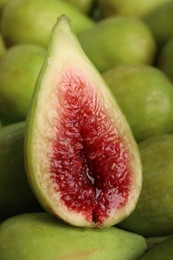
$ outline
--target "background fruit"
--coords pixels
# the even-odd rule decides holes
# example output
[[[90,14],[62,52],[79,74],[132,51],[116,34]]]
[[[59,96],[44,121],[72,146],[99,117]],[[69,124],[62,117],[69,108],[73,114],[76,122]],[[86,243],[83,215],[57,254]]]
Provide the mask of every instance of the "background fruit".
[[[137,19],[129,17],[117,16],[105,19],[99,22],[92,28],[80,34],[79,37],[82,47],[87,55],[100,72],[102,72],[120,64],[149,64],[153,62],[154,57],[156,49],[155,42],[152,35],[150,31],[145,24],[141,21]]]
[[[0,58],[5,52],[5,46],[4,41],[0,33]]]
[[[144,22],[145,22],[152,32],[156,40],[158,47],[160,47],[164,45],[169,39],[173,37],[173,27],[171,26],[173,22],[173,14],[172,16],[173,10],[173,1],[166,1],[166,3],[160,6],[149,13],[142,18]]]
[[[3,123],[7,124],[20,121],[25,120],[28,110],[30,102],[33,92],[37,77],[40,70],[45,57],[45,50],[41,47],[36,45],[28,44],[22,44],[20,45],[16,45],[8,49],[0,60],[0,116]]]
[[[8,2],[3,11],[1,25],[1,31],[3,36],[5,40],[8,45],[12,45],[22,43],[33,43],[41,45],[47,47],[50,32],[58,16],[62,14],[66,14],[71,18],[75,32],[79,34],[80,32],[88,29],[92,27],[94,23],[91,19],[83,14],[71,5],[68,4],[68,3],[57,0],[36,0],[13,0]]]
[[[102,15],[105,16],[110,16],[119,14],[122,15],[138,17],[141,17],[149,13],[153,10],[158,9],[156,8],[161,7],[167,2],[171,0],[139,0],[141,1],[135,0],[98,0],[98,3],[101,10]]]
[[[94,3],[94,0],[62,0],[60,1],[69,2],[67,3],[71,4],[82,12],[87,13],[85,14],[89,14],[91,10]]]
[[[41,210],[41,208],[37,202],[27,182],[26,173],[24,169],[23,148],[24,136],[25,124],[26,123],[23,122],[0,128],[0,222],[7,218],[15,215],[21,213],[29,212],[37,210]]]
[[[148,237],[151,236],[161,236],[166,235],[173,234],[173,207],[172,207],[173,189],[173,135],[161,135],[163,136],[153,137],[144,141],[139,144],[139,149],[140,151],[143,169],[143,185],[141,193],[138,201],[137,206],[130,216],[120,223],[120,227],[143,235]]]
[[[1,16],[2,9],[4,5],[7,1],[8,0],[0,0],[0,14]]]
[[[140,259],[142,260],[160,260],[164,259],[168,260],[172,260],[173,252],[173,236],[170,237],[164,241],[160,243],[153,248]]]
[[[160,70],[150,66],[142,65],[123,65],[116,68],[113,68],[103,74],[104,78],[118,102],[128,121],[131,127],[135,137],[137,141],[143,140],[149,137],[166,133],[173,133],[173,86],[169,80]]]
[[[165,43],[161,49],[159,54],[158,57],[158,62],[157,64],[160,69],[164,72],[171,81],[172,83],[173,81],[173,38],[172,38],[167,42]]]
[[[17,216],[7,220],[0,227],[0,254],[2,260],[7,260],[11,259],[16,260],[40,260],[47,259],[45,260],[60,259],[83,259],[100,260],[111,259],[126,260],[124,259],[132,260],[136,260],[143,255],[146,249],[146,243],[144,238],[139,235],[113,228],[105,229],[89,229],[77,228],[61,223],[56,219],[45,213],[36,213],[34,214],[26,214]]]

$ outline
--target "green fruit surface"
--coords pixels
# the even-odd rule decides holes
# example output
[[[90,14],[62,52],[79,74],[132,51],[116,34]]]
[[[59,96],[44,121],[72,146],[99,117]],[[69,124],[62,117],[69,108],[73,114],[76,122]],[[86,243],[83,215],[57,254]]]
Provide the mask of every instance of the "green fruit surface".
[[[170,237],[164,241],[160,243],[153,248],[141,258],[139,259],[144,260],[161,260],[165,259],[168,260],[172,260],[173,258],[173,236]]]
[[[169,41],[164,44],[158,56],[158,64],[157,64],[160,69],[164,72],[171,81],[172,83],[173,81],[173,36]]]
[[[7,1],[8,0],[0,0],[0,15],[2,11],[2,9],[4,5]]]
[[[132,214],[121,223],[120,227],[143,235],[147,237],[156,236],[162,236],[166,235],[173,234],[173,209],[172,205],[173,195],[173,135],[161,135],[163,136],[154,137],[144,141],[139,144],[139,146],[141,157],[143,169],[143,185],[141,193],[136,207]]]
[[[3,54],[5,53],[5,46],[4,41],[1,34],[0,35],[0,57],[4,55]]]
[[[23,213],[40,209],[39,205],[34,197],[30,188],[27,181],[26,173],[24,169],[23,146],[24,138],[25,122],[20,122],[22,123],[18,123],[3,127],[0,130],[0,221],[5,219],[16,214]]]
[[[114,228],[96,229],[92,229],[76,228],[62,223],[48,214],[44,213],[35,213],[33,214],[29,214],[19,215],[9,219],[0,225],[0,252],[1,260],[42,260],[67,259],[84,260],[88,259],[93,260],[137,260],[145,253],[146,247],[145,239],[141,236],[128,232]]]
[[[135,18],[128,17],[122,16],[117,16],[105,19],[97,23],[94,27],[87,31],[80,34],[79,39],[83,48],[85,52],[91,60],[98,70],[102,72],[120,64],[148,64],[152,63],[155,53],[156,47],[154,39],[150,31],[146,25],[141,21]]]
[[[167,77],[158,69],[150,66],[142,65],[123,65],[116,68],[114,68],[104,73],[103,76],[106,82],[112,91],[127,119],[130,125],[135,137],[138,142],[152,136],[154,136],[166,133],[173,133],[173,86]]]
[[[152,11],[143,17],[142,19],[150,29],[152,32],[156,40],[158,46],[163,46],[167,41],[173,37],[173,27],[171,26],[173,22],[173,1],[166,1],[165,4],[164,4],[157,8],[153,9],[153,11]]]
[[[73,5],[73,6],[77,8],[82,12],[88,14],[90,11],[94,2],[94,0],[62,0],[60,1],[66,2]]]
[[[7,124],[20,121],[25,120],[28,110],[33,91],[36,81],[38,74],[40,70],[45,57],[45,50],[41,47],[36,45],[30,44],[20,44],[12,47],[8,49],[0,60],[0,116],[3,123]]]
[[[102,15],[105,16],[110,16],[119,14],[122,15],[137,17],[141,17],[149,13],[153,10],[163,6],[166,2],[171,1],[169,0],[129,0],[98,0],[98,3],[101,10]]]
[[[9,45],[12,45],[20,43],[35,43],[47,47],[50,32],[58,16],[62,14],[65,14],[69,16],[73,22],[75,32],[79,33],[92,27],[94,23],[91,19],[83,14],[71,5],[67,3],[57,0],[36,0],[12,0],[14,1],[9,1],[4,10],[2,16],[1,30],[4,38]]]
[[[154,247],[167,239],[168,239],[169,236],[157,236],[155,237],[150,237],[146,238],[147,248],[147,250],[149,250],[153,248]]]

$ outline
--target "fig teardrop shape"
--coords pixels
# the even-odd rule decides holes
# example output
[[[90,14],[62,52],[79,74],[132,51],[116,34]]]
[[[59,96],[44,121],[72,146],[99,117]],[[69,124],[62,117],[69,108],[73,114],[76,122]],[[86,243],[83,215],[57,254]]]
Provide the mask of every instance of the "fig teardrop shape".
[[[101,76],[84,53],[77,38],[71,28],[69,18],[63,15],[59,17],[53,29],[46,58],[37,82],[27,120],[25,140],[25,162],[29,181],[34,192],[43,207],[54,215],[73,225],[80,226],[110,226],[119,222],[131,213],[137,202],[141,188],[142,180],[140,158],[137,145],[127,122],[119,107],[109,91]]]

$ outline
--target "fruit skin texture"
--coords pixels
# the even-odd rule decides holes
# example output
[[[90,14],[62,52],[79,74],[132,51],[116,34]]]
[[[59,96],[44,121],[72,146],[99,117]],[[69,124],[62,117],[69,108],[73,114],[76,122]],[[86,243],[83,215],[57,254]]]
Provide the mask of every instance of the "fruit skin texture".
[[[83,260],[87,259],[94,260],[105,260],[103,259],[112,260],[136,260],[144,254],[146,249],[146,244],[145,239],[141,236],[128,232],[114,228],[96,229],[76,228],[62,223],[48,214],[46,213],[30,213],[16,216],[2,223],[0,227],[0,250],[1,260],[7,260],[11,259],[18,260],[33,260],[37,259],[40,260],[45,259],[49,260],[56,259],[79,259]]]
[[[52,36],[46,58],[38,78],[27,120],[25,139],[25,163],[30,184],[41,205],[48,211],[72,225],[93,227],[98,226],[109,226],[113,225],[129,215],[136,205],[142,185],[141,163],[138,148],[127,122],[118,105],[110,93],[101,76],[85,55],[76,36],[72,33],[67,16],[60,16],[52,32]],[[91,170],[91,178],[95,179],[93,184],[88,176]],[[124,201],[123,193],[127,196]],[[107,204],[102,203],[102,198]],[[120,200],[125,203],[120,205]],[[107,213],[107,217],[104,212],[103,208]],[[119,147],[117,152],[116,147]]]
[[[3,54],[5,53],[5,48],[4,41],[1,34],[0,35],[0,57],[4,55]]]
[[[113,68],[102,74],[104,78],[118,102],[128,121],[130,125],[135,137],[138,142],[146,139],[152,136],[154,136],[173,132],[173,86],[167,77],[158,69],[150,66],[142,65],[123,65],[116,68]]]
[[[139,144],[139,149],[140,151],[143,169],[143,185],[141,193],[136,207],[132,214],[121,223],[120,222],[120,227],[127,230],[138,233],[147,237],[156,236],[160,236],[169,235],[173,233],[173,207],[172,207],[173,189],[173,135],[161,135],[163,136],[153,137],[144,141]]]
[[[171,1],[166,2],[166,3],[155,9],[143,17],[142,19],[146,24],[153,34],[156,40],[157,46],[160,47],[162,46],[169,40],[173,37],[173,27],[171,26],[170,26],[173,22],[173,15],[172,17],[173,9],[173,2]]]
[[[173,81],[173,49],[173,36],[170,40],[165,43],[160,51],[159,55],[158,56],[158,61],[157,65],[167,76],[171,81],[172,83]]]
[[[169,0],[140,0],[142,1],[134,0],[98,0],[98,4],[100,9],[103,16],[122,15],[137,17],[141,17],[145,15],[155,9],[156,9],[161,6],[167,2],[171,1]]]
[[[24,141],[24,137],[25,123],[23,122],[18,123],[3,127],[0,130],[0,222],[4,220],[9,217],[13,216],[17,214],[39,210],[42,210],[35,198],[28,184],[25,170],[24,169],[23,147]]]
[[[173,236],[170,236],[169,238],[162,242],[157,245],[153,248],[141,258],[139,259],[144,260],[161,260],[165,259],[168,260],[172,260],[173,254]]]
[[[56,21],[57,16],[63,14],[67,14],[72,20],[74,25],[74,29],[76,33],[80,33],[81,31],[86,30],[90,28],[94,25],[94,22],[75,8],[72,6],[64,2],[56,0],[36,0],[12,0],[14,1],[9,1],[3,11],[2,17],[1,28],[2,34],[8,45],[12,45],[20,43],[33,43],[41,45],[44,47],[47,47],[50,32],[53,26]]]
[[[73,5],[73,6],[77,8],[82,12],[88,14],[90,13],[88,12],[90,12],[94,2],[94,0],[60,0],[64,2],[68,2],[68,3]]]
[[[79,37],[80,42],[85,52],[90,59],[100,72],[102,72],[120,64],[148,64],[152,63],[155,55],[156,48],[155,41],[149,29],[143,22],[138,19],[130,17],[120,16],[115,16],[103,20],[97,23],[94,27],[87,31],[80,34]]]
[[[45,57],[45,49],[39,46],[31,44],[21,44],[12,47],[8,49],[0,60],[0,116],[4,124],[8,124],[25,120],[28,110],[33,91],[36,81],[38,74],[40,70]]]

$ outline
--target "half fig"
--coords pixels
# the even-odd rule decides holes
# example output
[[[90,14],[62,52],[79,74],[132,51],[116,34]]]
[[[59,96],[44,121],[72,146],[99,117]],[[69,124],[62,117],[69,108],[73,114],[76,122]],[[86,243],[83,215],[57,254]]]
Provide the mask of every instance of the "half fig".
[[[52,32],[46,58],[38,78],[27,119],[25,141],[25,162],[29,181],[34,192],[41,204],[47,211],[73,225],[90,227],[101,226],[110,226],[119,222],[130,214],[135,207],[138,199],[142,184],[141,163],[138,148],[130,128],[124,116],[101,76],[84,53],[77,38],[71,28],[70,19],[63,15],[58,18]]]

